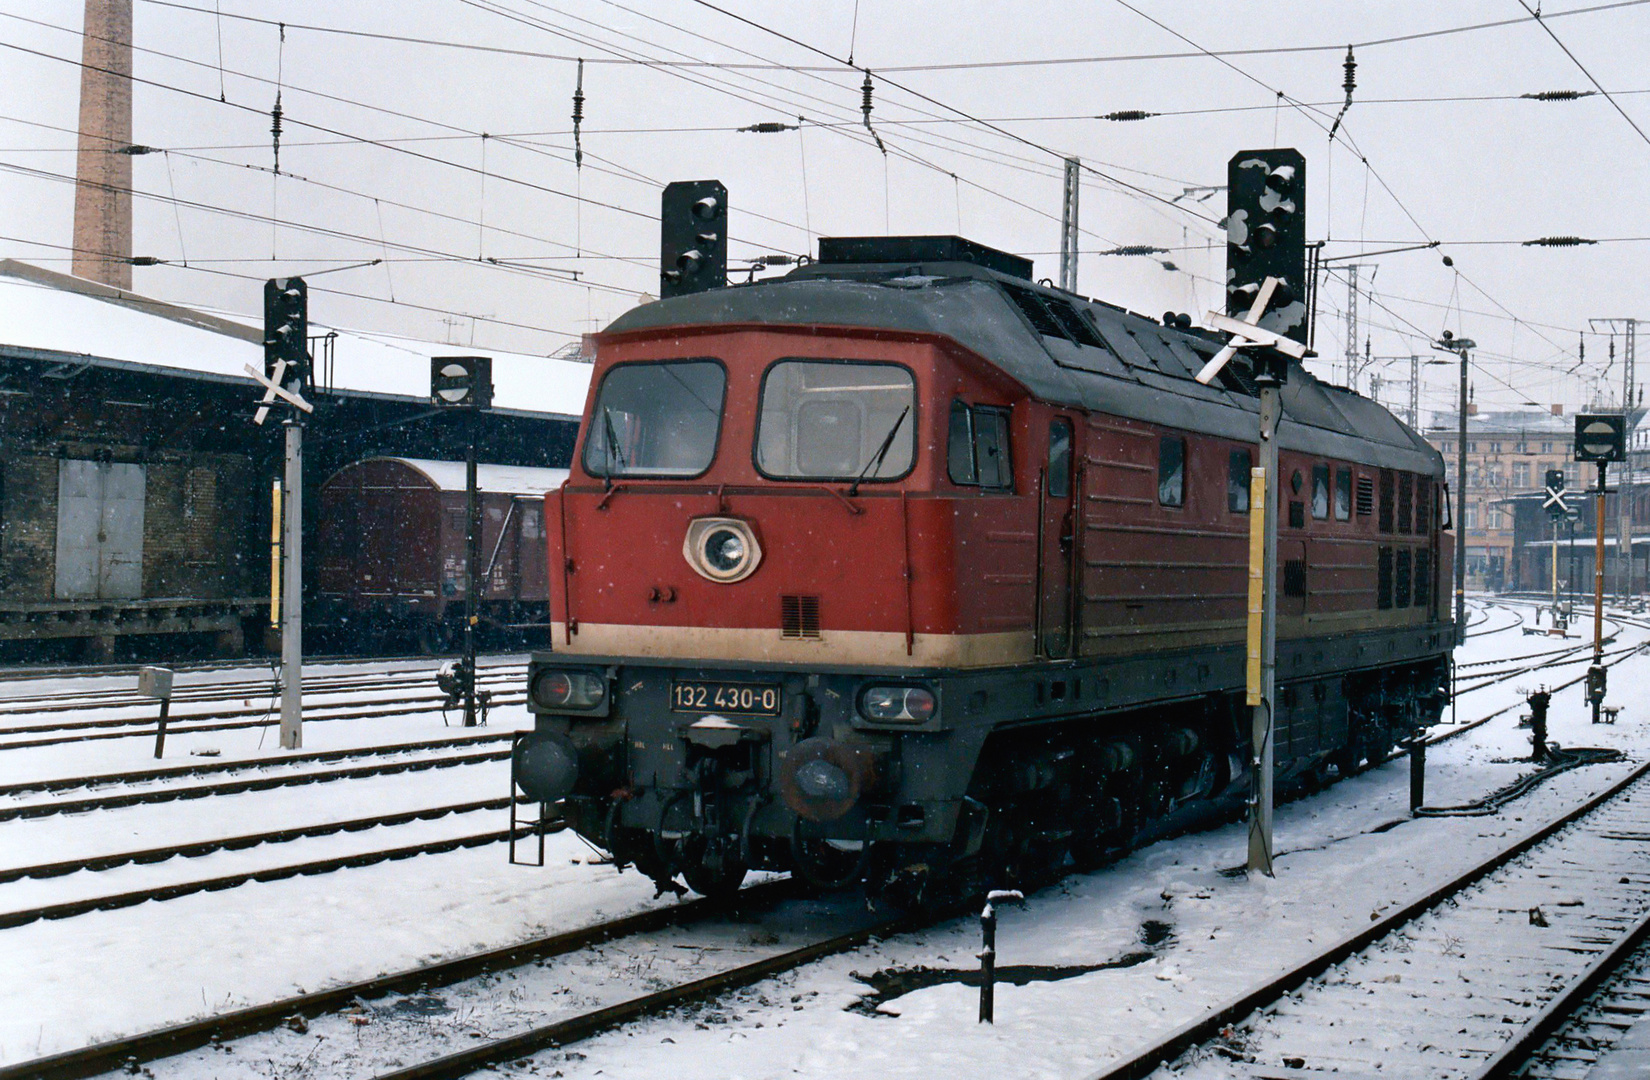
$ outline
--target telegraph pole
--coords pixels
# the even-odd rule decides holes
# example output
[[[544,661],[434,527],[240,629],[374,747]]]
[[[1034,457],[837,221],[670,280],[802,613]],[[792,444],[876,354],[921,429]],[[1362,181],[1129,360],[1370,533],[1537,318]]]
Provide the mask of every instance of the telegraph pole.
[[[1432,347],[1440,351],[1456,353],[1459,357],[1459,379],[1456,512],[1454,522],[1456,537],[1454,575],[1455,605],[1455,645],[1464,644],[1466,623],[1464,606],[1466,549],[1467,463],[1469,376],[1469,354],[1477,345],[1472,339],[1456,337],[1447,329]]]

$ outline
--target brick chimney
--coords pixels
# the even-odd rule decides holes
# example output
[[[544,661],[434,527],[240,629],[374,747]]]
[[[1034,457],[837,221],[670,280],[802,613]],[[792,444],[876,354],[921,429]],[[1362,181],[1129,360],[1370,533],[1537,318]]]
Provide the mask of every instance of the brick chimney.
[[[132,0],[86,0],[85,6],[76,190],[75,195],[72,274],[124,290],[132,289],[132,156],[114,152],[132,145]]]

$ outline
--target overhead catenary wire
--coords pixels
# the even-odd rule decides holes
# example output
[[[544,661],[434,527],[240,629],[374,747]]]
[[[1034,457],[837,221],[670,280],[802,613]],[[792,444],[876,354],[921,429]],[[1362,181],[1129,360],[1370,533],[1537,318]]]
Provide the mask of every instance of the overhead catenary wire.
[[[1205,50],[1119,54],[878,66],[884,74],[1057,66],[1195,59],[1211,55]],[[388,33],[287,21],[290,29],[317,33],[566,62],[578,59],[574,55]],[[831,72],[839,67],[695,60],[650,60],[619,58],[594,58],[591,63],[658,67],[717,68],[728,70]],[[1522,25],[1527,19],[1508,18],[1382,37],[1353,42],[1358,49],[1367,49]],[[1336,43],[1215,50],[1214,55],[1232,57],[1293,55],[1339,51],[1347,45],[1342,41]],[[1546,20],[1593,14],[1641,6],[1650,0],[1617,0],[1544,14]],[[153,5],[211,15],[215,11],[176,0],[142,0]],[[273,25],[274,19],[236,13],[222,13],[220,17]]]
[[[1529,13],[1532,18],[1592,84],[1597,92],[1602,95],[1631,127],[1641,140],[1650,146],[1650,138],[1640,126],[1603,87],[1592,74],[1547,24],[1538,6],[1534,9],[1524,0],[1518,0],[1519,4]]]

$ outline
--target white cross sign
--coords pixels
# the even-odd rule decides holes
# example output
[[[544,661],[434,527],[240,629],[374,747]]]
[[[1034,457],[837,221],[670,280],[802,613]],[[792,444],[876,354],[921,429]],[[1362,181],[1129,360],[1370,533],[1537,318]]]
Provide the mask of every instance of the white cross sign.
[[[287,367],[287,361],[279,359],[272,379],[249,364],[243,366],[245,371],[265,387],[265,393],[255,414],[254,423],[261,425],[265,422],[271,407],[277,396],[305,412],[313,413],[313,406],[300,395],[285,388],[280,384]]]
[[[1567,514],[1569,509],[1564,496],[1565,490],[1546,487],[1547,496],[1543,503],[1543,508],[1558,514]]]
[[[1196,376],[1198,382],[1207,385],[1230,360],[1238,348],[1250,345],[1267,345],[1297,359],[1303,359],[1308,353],[1307,346],[1257,325],[1281,280],[1268,276],[1261,286],[1250,310],[1243,320],[1234,319],[1220,312],[1207,312],[1207,324],[1213,329],[1224,330],[1233,335],[1232,339],[1206,363]]]

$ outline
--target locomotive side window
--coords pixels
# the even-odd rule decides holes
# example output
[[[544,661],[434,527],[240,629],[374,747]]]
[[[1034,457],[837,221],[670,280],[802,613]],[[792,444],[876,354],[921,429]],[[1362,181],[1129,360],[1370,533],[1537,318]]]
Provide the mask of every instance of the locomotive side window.
[[[610,478],[624,476],[691,477],[707,471],[716,453],[727,378],[722,365],[712,359],[618,364],[605,375],[589,420],[582,465],[592,475]]]
[[[1158,500],[1161,505],[1175,507],[1184,506],[1186,442],[1184,438],[1177,436],[1161,436],[1159,446],[1158,481]]]
[[[1328,518],[1330,499],[1329,489],[1330,483],[1330,468],[1325,463],[1313,466],[1312,492],[1311,501],[1312,516],[1316,519],[1323,520]]]
[[[953,401],[950,414],[948,450],[948,473],[954,484],[1012,491],[1013,483],[1009,439],[1008,414],[1006,410],[985,406],[970,406],[960,401]]]
[[[1345,521],[1350,519],[1351,515],[1352,491],[1352,472],[1350,468],[1339,468],[1336,472],[1334,511],[1336,520]]]
[[[915,391],[913,375],[903,367],[885,363],[782,360],[771,366],[764,377],[755,453],[755,465],[764,476],[781,479],[854,480],[862,477],[867,481],[898,479],[911,470],[915,454]]]
[[[1050,498],[1062,499],[1068,497],[1070,492],[1071,450],[1071,427],[1065,420],[1055,420],[1050,424],[1046,490]]]
[[[1250,450],[1232,450],[1229,455],[1229,463],[1227,492],[1229,512],[1248,513],[1250,506],[1250,488],[1252,464],[1252,455]]]

